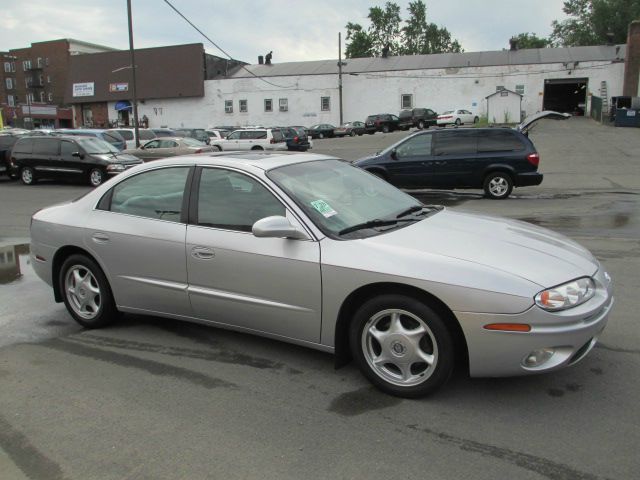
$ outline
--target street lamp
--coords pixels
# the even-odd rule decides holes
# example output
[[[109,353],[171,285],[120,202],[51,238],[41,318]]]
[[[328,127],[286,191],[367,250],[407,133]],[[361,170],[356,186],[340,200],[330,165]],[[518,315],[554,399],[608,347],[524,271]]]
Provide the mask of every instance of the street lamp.
[[[135,137],[136,148],[140,148],[138,117],[136,85],[136,72],[135,57],[133,39],[132,19],[131,4],[131,0],[127,0],[128,22],[130,52],[130,61],[132,73],[132,84],[133,106]]]

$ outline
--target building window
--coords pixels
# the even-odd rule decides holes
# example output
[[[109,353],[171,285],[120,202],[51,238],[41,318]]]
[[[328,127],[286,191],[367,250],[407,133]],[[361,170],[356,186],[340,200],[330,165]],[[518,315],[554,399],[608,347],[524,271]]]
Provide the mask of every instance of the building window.
[[[5,81],[6,85],[6,89],[10,90],[13,89],[13,79],[11,78],[6,78]]]
[[[8,98],[8,102],[7,102],[9,106],[14,107],[15,105],[15,100],[13,95],[8,95],[7,100]]]
[[[279,111],[282,112],[287,112],[288,110],[288,99],[286,98],[280,98],[279,101]]]
[[[8,73],[11,72],[11,63],[9,62],[5,62],[4,65],[4,71]]]
[[[244,113],[245,113],[248,111],[247,104],[247,100],[245,99],[243,100],[239,100],[239,112]]]
[[[330,97],[321,97],[321,111],[330,111]]]
[[[51,82],[51,76],[49,75],[47,75],[47,83],[50,84]]]
[[[267,112],[272,112],[273,110],[273,103],[272,99],[265,99],[264,102],[264,111]]]
[[[401,109],[411,109],[413,106],[413,95],[411,94],[402,94],[401,97]]]
[[[40,102],[44,103],[45,101],[45,93],[46,92],[42,91],[40,93]]]
[[[501,85],[497,85],[499,86],[496,86],[496,90],[497,92],[500,91],[505,90],[505,87]]]
[[[49,57],[46,57],[45,60],[45,65],[48,66],[49,66],[50,62],[49,61]]]
[[[43,59],[40,57],[38,57],[36,63],[38,68],[42,68],[43,66]]]
[[[48,95],[48,101],[51,102],[53,101],[53,93],[49,92]]]
[[[25,71],[25,72],[31,69],[31,60],[24,60],[23,63],[23,71]]]
[[[16,70],[15,62],[11,62],[11,71],[13,72],[17,71]]]
[[[233,101],[231,100],[225,100],[225,113],[233,113]]]
[[[522,95],[524,95],[525,90],[525,86],[523,85],[516,85],[515,89],[516,93],[518,93]]]
[[[26,97],[27,101],[27,103],[34,103],[34,97],[33,93],[28,93]]]
[[[44,85],[44,78],[43,74],[40,74],[39,77],[39,84],[37,85],[42,86]]]

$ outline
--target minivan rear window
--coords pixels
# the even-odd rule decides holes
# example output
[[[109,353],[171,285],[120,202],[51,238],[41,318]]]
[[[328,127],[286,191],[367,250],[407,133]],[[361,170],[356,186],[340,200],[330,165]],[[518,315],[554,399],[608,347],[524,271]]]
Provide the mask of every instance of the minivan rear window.
[[[472,154],[477,154],[477,139],[475,132],[459,130],[448,132],[436,132],[434,155],[449,155]]]

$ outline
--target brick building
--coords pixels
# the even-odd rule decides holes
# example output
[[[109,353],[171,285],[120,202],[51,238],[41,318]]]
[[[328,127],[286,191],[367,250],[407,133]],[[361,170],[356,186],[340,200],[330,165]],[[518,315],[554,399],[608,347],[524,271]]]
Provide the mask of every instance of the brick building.
[[[0,103],[4,124],[28,128],[55,128],[72,126],[72,109],[65,104],[65,94],[68,82],[71,59],[75,55],[114,51],[112,48],[72,39],[59,39],[50,41],[32,43],[29,47],[0,52],[0,79]]]

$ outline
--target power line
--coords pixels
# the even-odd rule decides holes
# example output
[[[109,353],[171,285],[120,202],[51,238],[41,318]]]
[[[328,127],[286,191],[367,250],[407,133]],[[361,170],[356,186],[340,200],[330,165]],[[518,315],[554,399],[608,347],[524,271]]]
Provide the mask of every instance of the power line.
[[[234,58],[218,45],[209,37],[194,24],[173,5],[171,3],[169,0],[164,0],[165,3],[172,9],[192,27],[206,39],[216,48],[225,55],[231,60],[234,60]],[[278,85],[267,80],[257,75],[248,69],[245,65],[241,65],[241,67],[254,77],[268,84],[281,89],[295,89],[295,85],[287,86]]]

